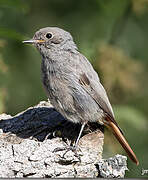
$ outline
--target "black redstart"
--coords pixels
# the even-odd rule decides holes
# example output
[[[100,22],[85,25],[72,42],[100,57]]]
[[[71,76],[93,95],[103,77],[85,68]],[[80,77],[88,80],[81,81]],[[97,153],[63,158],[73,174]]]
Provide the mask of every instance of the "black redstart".
[[[22,41],[25,43],[30,43],[34,45],[39,51],[42,57],[42,63],[41,67],[42,73],[42,81],[50,101],[57,111],[61,113],[65,118],[75,123],[80,123],[82,126],[78,137],[75,145],[77,146],[78,142],[80,138],[85,125],[88,122],[97,122],[104,125],[109,126],[115,136],[127,153],[133,162],[134,162],[138,165],[139,163],[137,158],[124,137],[122,132],[114,118],[114,114],[111,105],[109,101],[105,90],[100,82],[99,77],[86,57],[79,52],[77,47],[73,40],[72,36],[67,32],[62,29],[55,27],[46,27],[36,32],[32,39],[27,41]]]

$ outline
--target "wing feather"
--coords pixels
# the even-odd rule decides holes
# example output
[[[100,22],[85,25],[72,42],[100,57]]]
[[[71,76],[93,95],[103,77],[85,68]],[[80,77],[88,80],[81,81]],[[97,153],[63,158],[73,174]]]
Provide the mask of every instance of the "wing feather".
[[[84,56],[81,56],[81,63],[86,64],[87,62],[87,66],[85,65],[85,67],[89,68],[89,70],[84,72],[79,73],[79,82],[83,88],[94,100],[104,112],[106,116],[110,118],[110,119],[120,130],[123,135],[123,133],[121,129],[118,125],[114,118],[114,114],[112,108],[105,90],[101,83],[97,74],[94,70],[92,66]]]

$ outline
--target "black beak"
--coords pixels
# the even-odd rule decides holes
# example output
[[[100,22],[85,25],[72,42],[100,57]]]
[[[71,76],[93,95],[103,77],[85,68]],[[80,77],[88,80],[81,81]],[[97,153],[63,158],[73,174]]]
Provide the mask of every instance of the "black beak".
[[[23,41],[23,43],[30,44],[31,44],[44,43],[45,41],[46,40],[41,40],[29,39],[31,40],[27,40]]]

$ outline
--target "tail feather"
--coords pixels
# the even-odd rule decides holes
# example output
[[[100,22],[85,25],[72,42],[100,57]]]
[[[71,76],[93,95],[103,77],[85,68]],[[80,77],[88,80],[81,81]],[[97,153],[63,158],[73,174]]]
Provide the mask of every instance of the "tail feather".
[[[104,124],[108,126],[112,129],[114,135],[115,135],[116,138],[125,150],[127,153],[130,159],[135,163],[137,164],[135,165],[139,165],[139,162],[135,154],[126,140],[117,126],[107,117],[106,116],[107,123]]]

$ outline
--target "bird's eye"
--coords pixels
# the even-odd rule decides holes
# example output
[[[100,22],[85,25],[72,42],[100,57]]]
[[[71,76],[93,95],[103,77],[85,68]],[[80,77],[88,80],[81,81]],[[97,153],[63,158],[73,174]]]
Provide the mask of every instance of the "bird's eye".
[[[53,35],[51,33],[47,33],[46,36],[46,38],[50,39],[50,37],[51,39]]]

